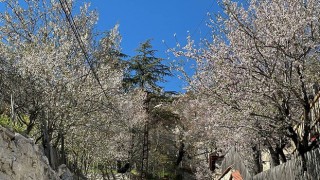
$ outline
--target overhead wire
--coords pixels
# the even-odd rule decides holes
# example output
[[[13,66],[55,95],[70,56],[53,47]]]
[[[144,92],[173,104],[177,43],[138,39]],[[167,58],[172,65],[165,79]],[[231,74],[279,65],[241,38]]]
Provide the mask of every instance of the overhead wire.
[[[73,17],[71,13],[71,8],[70,10],[69,6],[65,0],[59,0],[61,7],[71,28],[80,47],[88,65],[89,65],[90,70],[93,74],[94,77],[101,89],[106,98],[109,98],[103,87],[99,78],[90,59],[88,54],[85,48],[85,46],[81,38],[80,34],[76,25]]]
[[[206,9],[207,12],[206,13],[202,18],[200,22],[198,24],[194,30],[191,34],[192,37],[200,27],[205,20],[208,15],[209,10],[214,6],[215,2],[214,0],[209,7],[209,8]]]

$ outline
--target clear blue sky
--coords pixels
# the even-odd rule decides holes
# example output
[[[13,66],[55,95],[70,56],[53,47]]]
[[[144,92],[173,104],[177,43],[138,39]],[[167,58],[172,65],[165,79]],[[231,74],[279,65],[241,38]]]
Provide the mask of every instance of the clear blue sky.
[[[207,12],[215,12],[219,10],[219,8],[215,0],[91,0],[91,8],[98,10],[100,16],[98,24],[98,28],[104,30],[109,29],[117,23],[120,23],[120,32],[123,38],[121,46],[124,53],[131,56],[135,55],[134,50],[138,47],[140,43],[150,38],[153,39],[152,44],[154,49],[158,50],[157,56],[163,58],[168,59],[168,54],[164,53],[167,49],[166,45],[162,43],[163,39],[169,47],[174,47],[176,41],[173,34],[176,34],[177,40],[183,45],[188,34],[188,30],[193,37],[193,39],[198,40],[208,34],[209,29],[205,26],[208,21]],[[175,76],[173,77],[166,78],[168,82],[160,85],[165,87],[166,91],[182,91],[184,83]]]

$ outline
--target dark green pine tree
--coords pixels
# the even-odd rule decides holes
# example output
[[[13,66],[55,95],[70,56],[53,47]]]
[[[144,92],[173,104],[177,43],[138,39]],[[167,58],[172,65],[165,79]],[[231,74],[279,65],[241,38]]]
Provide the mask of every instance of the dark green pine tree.
[[[127,72],[126,72],[124,80],[124,89],[129,90],[135,88],[140,88],[153,93],[158,93],[163,89],[156,82],[165,82],[164,76],[172,76],[169,66],[162,64],[163,59],[161,58],[155,57],[156,50],[152,49],[151,41],[150,39],[140,44],[140,47],[136,51],[137,55],[132,57],[128,62]]]

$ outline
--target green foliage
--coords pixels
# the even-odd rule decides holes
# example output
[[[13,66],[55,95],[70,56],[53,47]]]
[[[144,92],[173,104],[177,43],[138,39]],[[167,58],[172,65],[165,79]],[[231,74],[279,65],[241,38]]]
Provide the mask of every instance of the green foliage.
[[[26,126],[19,123],[17,123],[13,122],[11,118],[6,115],[2,114],[1,116],[0,114],[0,124],[1,126],[9,128],[16,132],[21,133],[23,133],[26,128]],[[22,118],[27,119],[27,117],[25,116]]]
[[[165,82],[164,76],[172,76],[170,69],[170,67],[160,63],[164,60],[161,58],[155,57],[156,50],[152,49],[151,41],[150,39],[145,42],[141,44],[139,48],[136,50],[138,54],[130,59],[128,62],[128,68],[125,76],[123,85],[126,90],[129,90],[133,88],[140,88],[146,90],[150,92],[160,92],[162,88],[155,83],[160,82]]]
[[[136,176],[139,176],[141,174],[135,169],[133,169],[129,172],[132,174]]]

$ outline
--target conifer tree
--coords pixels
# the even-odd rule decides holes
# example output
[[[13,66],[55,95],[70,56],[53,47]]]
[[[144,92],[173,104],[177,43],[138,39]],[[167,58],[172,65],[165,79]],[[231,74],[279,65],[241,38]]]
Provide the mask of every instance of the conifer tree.
[[[143,89],[150,92],[160,92],[162,88],[155,83],[160,82],[165,82],[164,76],[172,76],[170,69],[167,65],[162,64],[163,59],[155,56],[156,50],[152,49],[151,41],[149,38],[147,41],[143,42],[140,46],[136,51],[138,54],[132,57],[128,62],[128,67],[127,72],[124,79],[124,88],[127,90],[134,88],[138,88]]]

